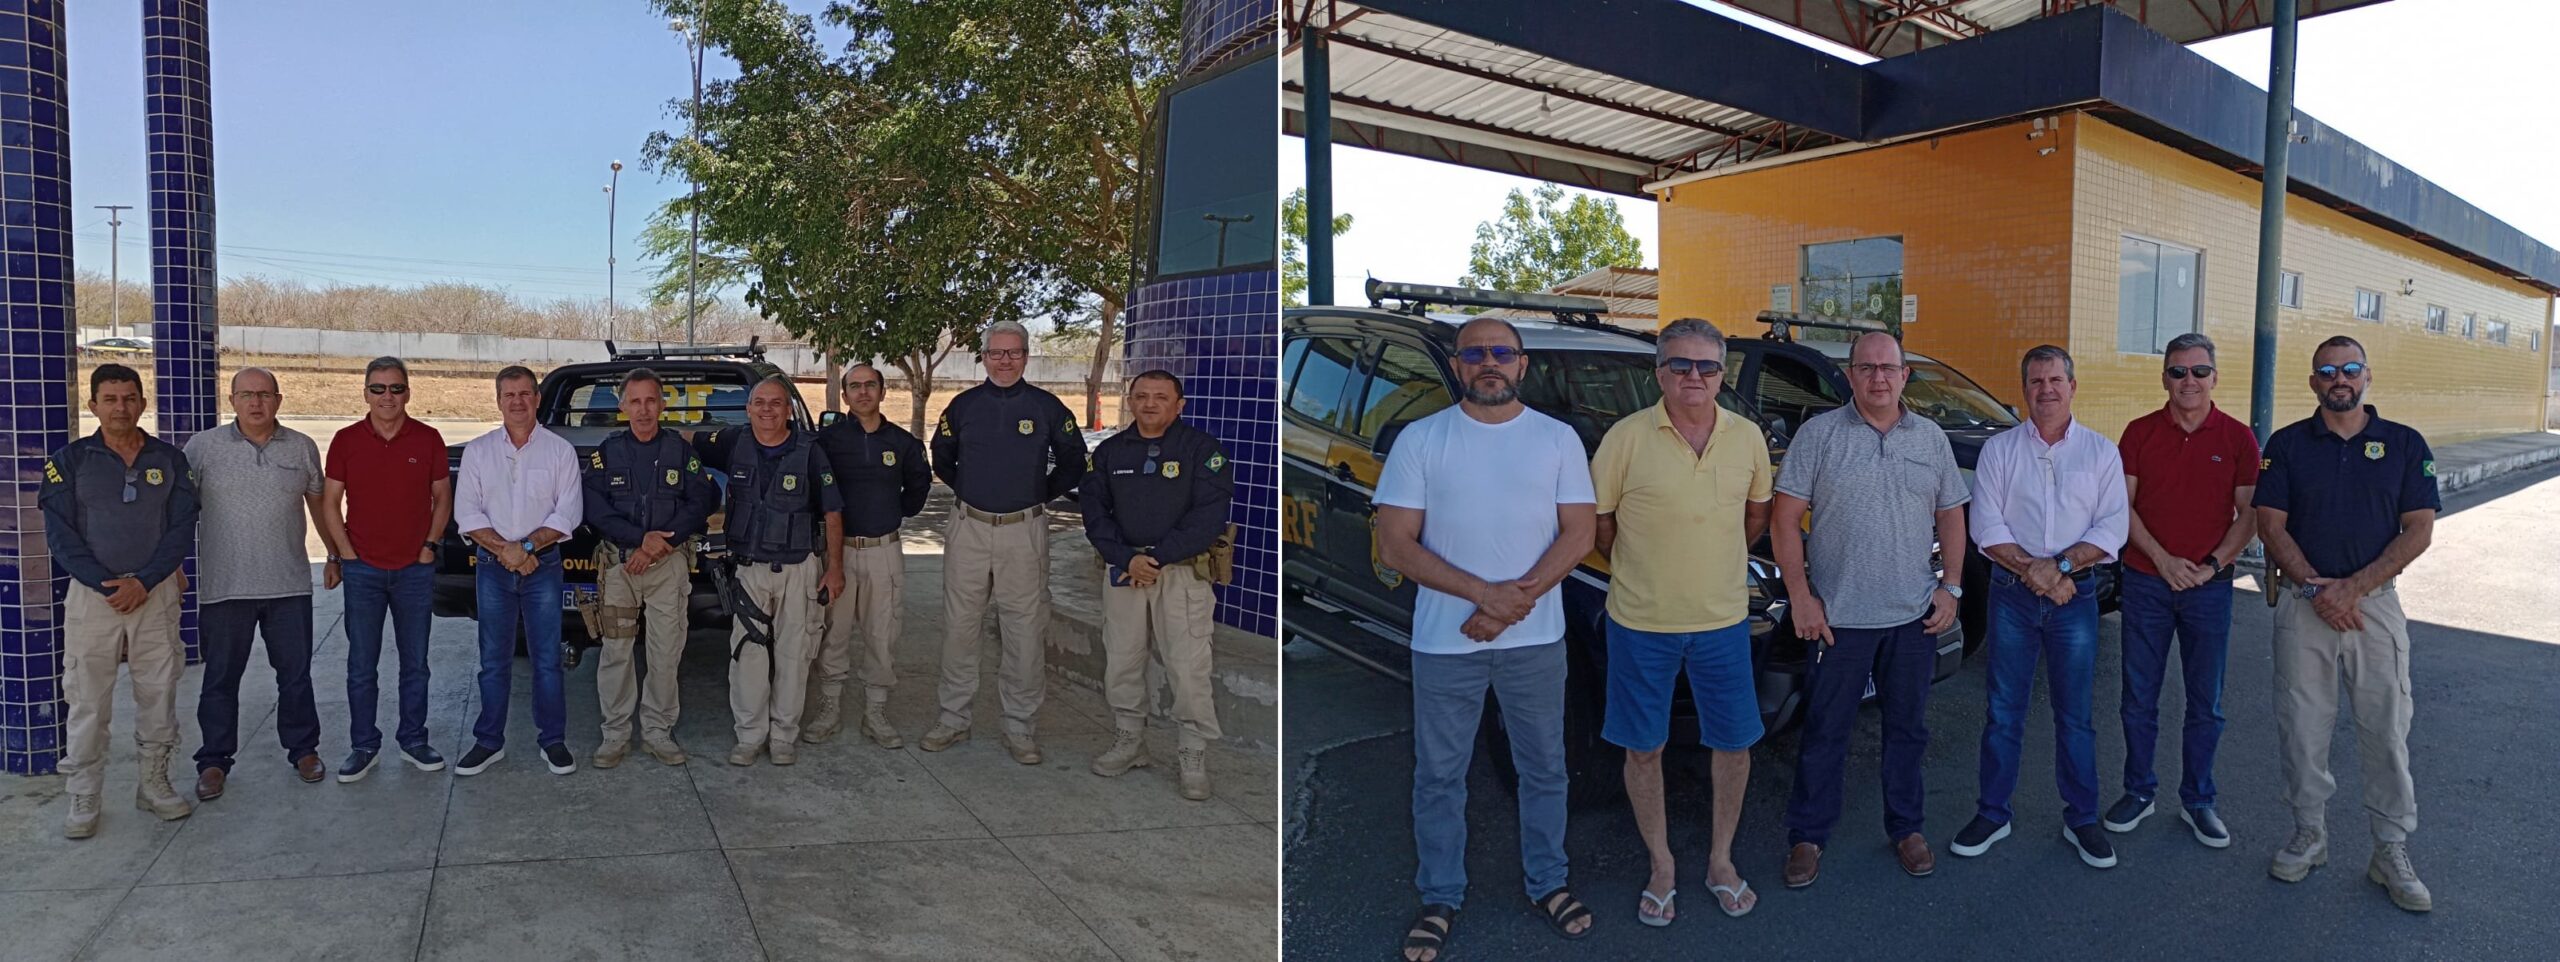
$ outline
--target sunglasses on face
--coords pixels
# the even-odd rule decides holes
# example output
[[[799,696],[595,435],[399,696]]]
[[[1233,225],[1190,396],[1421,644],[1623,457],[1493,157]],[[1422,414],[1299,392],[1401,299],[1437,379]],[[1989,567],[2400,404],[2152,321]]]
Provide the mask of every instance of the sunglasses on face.
[[[2203,380],[2213,376],[2216,369],[2211,365],[2194,365],[2190,366],[2172,366],[2165,368],[2165,373],[2171,380],[2183,380],[2191,377],[2196,380]]]
[[[1721,374],[1725,368],[1720,360],[1672,357],[1664,359],[1658,366],[1676,376],[1685,376],[1693,374],[1701,378],[1715,377]]]
[[[376,396],[388,393],[394,395],[406,395],[409,391],[409,387],[406,383],[394,384],[376,384],[367,384],[366,389],[368,393]]]
[[[2353,378],[2362,376],[2370,368],[2362,362],[2349,362],[2343,365],[2321,365],[2315,368],[2313,372],[2316,376],[2324,380],[2335,380],[2342,377]]]
[[[1507,346],[1474,346],[1460,349],[1458,353],[1460,360],[1464,363],[1472,365],[1506,365],[1521,357],[1523,353],[1520,349]]]

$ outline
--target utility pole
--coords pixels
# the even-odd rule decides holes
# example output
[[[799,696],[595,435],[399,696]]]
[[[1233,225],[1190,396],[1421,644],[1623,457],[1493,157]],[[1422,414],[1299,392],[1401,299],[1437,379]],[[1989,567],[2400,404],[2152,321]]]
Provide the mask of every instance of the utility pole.
[[[110,337],[119,336],[121,296],[120,279],[120,213],[124,210],[133,209],[131,205],[93,205],[98,209],[110,210],[109,225],[111,229],[110,264],[111,291],[110,296],[111,312]]]
[[[698,314],[698,289],[696,280],[699,234],[699,185],[694,164],[688,162],[689,200],[689,231],[687,277],[686,341],[688,347],[695,344],[695,331]],[[692,71],[692,111],[690,117],[690,141],[695,150],[700,150],[699,119],[701,108],[702,41],[698,25],[681,19],[670,21],[670,29],[682,34],[687,41]]]
[[[1225,265],[1225,259],[1228,231],[1232,224],[1250,222],[1255,218],[1252,214],[1230,216],[1211,213],[1203,215],[1203,219],[1217,224],[1219,230],[1216,266],[1222,269]]]
[[[615,287],[617,241],[616,226],[616,209],[618,198],[618,175],[623,166],[617,159],[610,163],[611,178],[604,191],[608,199],[608,297],[607,301],[608,341],[615,337],[616,308]]]
[[[2264,122],[2262,192],[2251,379],[2251,426],[2262,446],[2275,428],[2274,384],[2278,345],[2277,298],[2280,281],[2283,226],[2288,185],[2298,19],[2296,0],[2274,0],[2267,107]]]

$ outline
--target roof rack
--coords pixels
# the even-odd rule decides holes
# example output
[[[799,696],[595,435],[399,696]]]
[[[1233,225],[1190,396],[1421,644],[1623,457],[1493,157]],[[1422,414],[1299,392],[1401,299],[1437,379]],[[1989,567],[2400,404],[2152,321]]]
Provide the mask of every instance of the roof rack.
[[[749,343],[742,345],[668,346],[661,341],[651,346],[627,349],[619,348],[611,338],[605,341],[609,357],[615,361],[638,360],[658,360],[680,358],[737,357],[761,361],[766,353],[760,336],[751,336]]]
[[[1840,331],[1858,334],[1882,332],[1901,340],[1899,325],[1882,322],[1863,322],[1764,310],[1755,319],[1770,326],[1770,331],[1762,337],[1766,340],[1792,342],[1796,339],[1794,333],[1795,329],[1806,329]]]
[[[1394,301],[1404,305],[1400,312],[1421,317],[1428,306],[1494,308],[1548,313],[1560,324],[1624,333],[1625,329],[1606,324],[1599,317],[1609,309],[1605,301],[1590,297],[1383,281],[1373,277],[1363,285],[1371,307],[1383,309],[1383,302]]]

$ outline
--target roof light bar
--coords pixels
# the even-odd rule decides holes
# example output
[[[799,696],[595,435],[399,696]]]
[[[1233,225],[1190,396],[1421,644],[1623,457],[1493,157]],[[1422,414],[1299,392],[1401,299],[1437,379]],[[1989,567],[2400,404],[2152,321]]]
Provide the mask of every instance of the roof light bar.
[[[1527,293],[1437,285],[1390,282],[1372,278],[1366,281],[1365,290],[1372,307],[1380,307],[1384,301],[1398,301],[1418,312],[1425,305],[1515,309],[1562,314],[1603,314],[1609,309],[1605,301],[1590,297],[1537,293]]]

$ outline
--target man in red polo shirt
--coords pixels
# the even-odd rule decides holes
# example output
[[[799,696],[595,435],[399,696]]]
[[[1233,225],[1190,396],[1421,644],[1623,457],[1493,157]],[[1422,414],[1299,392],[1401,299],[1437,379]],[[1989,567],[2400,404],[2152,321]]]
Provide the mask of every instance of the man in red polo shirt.
[[[372,771],[382,749],[382,734],[376,724],[379,657],[386,609],[394,629],[399,660],[399,722],[396,734],[403,756],[421,772],[442,770],[445,759],[427,742],[428,646],[432,617],[433,578],[440,537],[453,509],[453,489],[444,441],[434,428],[408,418],[409,378],[401,359],[385,356],[366,365],[367,417],[336,432],[326,454],[322,525],[330,546],[323,586],[333,588],[345,581],[344,616],[347,634],[351,753],[336,775],[340,783],[359,781]]]
[[[2172,635],[2179,643],[2186,694],[2180,793],[2182,817],[2201,844],[2218,849],[2231,844],[2227,830],[2216,814],[2212,762],[2224,723],[2220,701],[2232,615],[2232,562],[2255,536],[2255,512],[2250,507],[2261,464],[2257,443],[2248,426],[2219,411],[2210,398],[2217,381],[2212,340],[2197,332],[2172,338],[2164,352],[2165,407],[2128,424],[2119,442],[2132,514],[2120,599],[2123,681],[2120,713],[2127,749],[2123,795],[2101,819],[2109,832],[2130,832],[2153,811],[2158,782],[2153,765],[2158,730],[2157,707]]]

